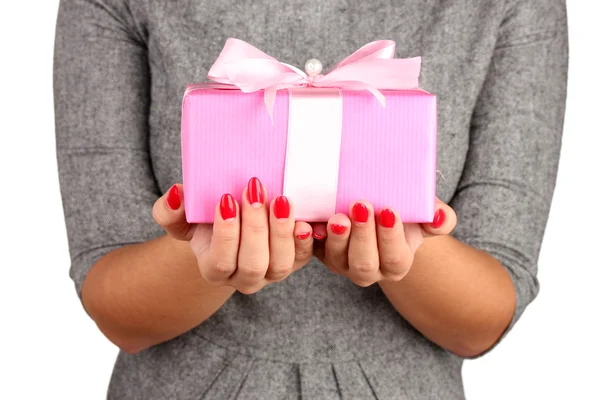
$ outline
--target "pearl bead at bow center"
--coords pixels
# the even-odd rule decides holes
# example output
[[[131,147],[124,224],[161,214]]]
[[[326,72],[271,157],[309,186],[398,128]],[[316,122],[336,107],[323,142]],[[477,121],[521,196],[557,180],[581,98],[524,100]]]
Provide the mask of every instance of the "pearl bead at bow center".
[[[308,76],[310,77],[314,77],[320,74],[323,68],[322,64],[319,60],[315,59],[311,59],[306,62],[305,66],[305,70]]]

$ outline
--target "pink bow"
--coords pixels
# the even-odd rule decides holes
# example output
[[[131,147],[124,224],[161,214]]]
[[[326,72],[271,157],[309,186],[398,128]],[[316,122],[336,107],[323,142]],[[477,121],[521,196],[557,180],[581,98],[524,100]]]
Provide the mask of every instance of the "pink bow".
[[[328,72],[323,75],[310,76],[296,67],[279,61],[240,39],[229,38],[208,74],[209,79],[221,85],[209,84],[200,85],[204,87],[227,88],[238,88],[243,92],[252,92],[264,89],[264,100],[271,117],[277,91],[293,87],[337,88],[351,90],[366,90],[373,94],[383,107],[385,105],[385,96],[378,90],[385,89],[417,89],[422,58],[394,59],[395,42],[388,40],[375,41],[365,45],[337,64]]]

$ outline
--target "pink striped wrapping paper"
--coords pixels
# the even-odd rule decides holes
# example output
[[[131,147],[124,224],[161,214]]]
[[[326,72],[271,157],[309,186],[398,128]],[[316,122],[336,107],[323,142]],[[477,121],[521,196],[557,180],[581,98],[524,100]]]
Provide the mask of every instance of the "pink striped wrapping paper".
[[[342,140],[340,154],[337,192],[336,213],[348,213],[350,204],[358,200],[370,201],[376,210],[386,207],[395,208],[404,223],[432,222],[435,209],[437,115],[436,96],[421,90],[381,90],[386,98],[386,108],[382,107],[368,91],[343,90]],[[242,191],[251,177],[257,176],[266,188],[269,199],[282,194],[283,188],[288,126],[289,95],[287,90],[280,90],[275,101],[272,123],[265,107],[263,90],[247,94],[237,90],[205,89],[187,91],[183,101],[181,129],[184,195],[184,203],[187,220],[191,223],[210,223],[214,221],[215,209],[223,193],[231,193],[240,203]],[[319,163],[319,159],[309,159],[309,163]],[[296,220],[305,220],[302,215],[296,215]]]

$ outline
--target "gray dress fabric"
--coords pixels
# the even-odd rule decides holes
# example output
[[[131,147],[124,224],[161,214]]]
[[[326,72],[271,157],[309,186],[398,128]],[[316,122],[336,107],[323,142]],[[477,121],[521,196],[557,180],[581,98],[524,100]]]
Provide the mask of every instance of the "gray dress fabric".
[[[58,166],[72,261],[70,273],[78,292],[89,269],[101,256],[123,245],[145,241],[164,233],[151,217],[152,203],[181,177],[180,140],[181,100],[186,84],[203,81],[228,36],[243,39],[284,62],[302,67],[308,58],[318,57],[327,68],[372,39],[396,40],[398,57],[423,56],[421,87],[438,95],[439,109],[438,168],[445,178],[438,181],[437,196],[455,208],[460,221],[453,235],[460,240],[493,255],[505,266],[517,287],[518,305],[511,327],[538,293],[537,262],[555,183],[563,125],[568,51],[565,0],[369,0],[276,0],[62,0],[58,17],[54,77]],[[428,341],[396,312],[377,285],[362,289],[314,260],[292,276],[253,295],[234,294],[219,311],[201,325],[175,339],[134,355],[119,354],[107,396],[113,399],[464,399],[461,376],[462,359]]]

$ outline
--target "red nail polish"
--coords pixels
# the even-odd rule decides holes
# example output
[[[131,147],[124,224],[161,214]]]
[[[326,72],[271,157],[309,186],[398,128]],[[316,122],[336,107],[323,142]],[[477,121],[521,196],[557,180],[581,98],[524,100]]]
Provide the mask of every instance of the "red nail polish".
[[[346,232],[347,228],[345,225],[337,224],[331,224],[331,230],[334,234],[338,235],[342,235]]]
[[[313,233],[313,238],[317,240],[322,240],[326,237],[324,235],[316,234],[318,233]]]
[[[180,208],[181,204],[181,199],[179,193],[178,187],[174,184],[169,191],[166,200],[169,207],[173,210],[177,210]]]
[[[445,221],[446,217],[446,215],[443,209],[438,209],[435,214],[434,217],[432,224],[435,229],[438,229],[442,227]]]
[[[235,202],[233,196],[229,194],[226,194],[222,196],[220,203],[220,210],[221,216],[223,220],[235,219],[237,212]]]
[[[359,223],[363,223],[367,221],[369,216],[369,212],[368,208],[362,203],[359,202],[355,203],[352,209],[352,214],[355,221]]]
[[[278,196],[275,200],[273,204],[273,213],[277,219],[285,219],[289,217],[290,213],[290,205],[287,197],[283,196]]]
[[[253,176],[248,183],[247,194],[248,200],[250,204],[259,203],[264,203],[264,192],[262,188],[262,185],[259,179]]]
[[[303,240],[308,239],[310,235],[310,232],[304,232],[306,233],[301,233],[296,236],[298,239]]]
[[[380,212],[379,219],[380,225],[386,228],[393,228],[395,224],[396,217],[392,210],[388,209],[384,209]]]

